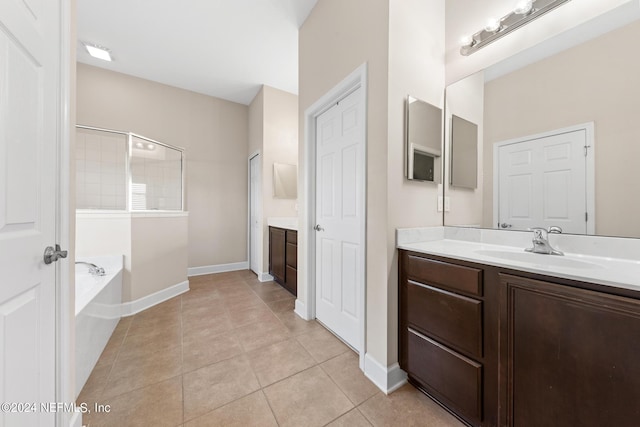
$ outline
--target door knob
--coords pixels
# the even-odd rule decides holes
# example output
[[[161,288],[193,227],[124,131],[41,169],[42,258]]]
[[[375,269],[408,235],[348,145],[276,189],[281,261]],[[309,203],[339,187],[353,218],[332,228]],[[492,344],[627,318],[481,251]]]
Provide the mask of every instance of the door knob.
[[[324,227],[323,229],[319,224],[317,224],[312,228],[316,231],[324,231]]]
[[[55,244],[55,248],[50,246],[46,247],[44,253],[44,260],[45,264],[50,264],[57,261],[58,259],[67,257],[68,253],[66,250],[62,251],[59,244]]]
[[[512,224],[504,223],[502,223],[498,225],[500,226],[500,227],[504,229],[509,228],[513,227],[512,226]]]

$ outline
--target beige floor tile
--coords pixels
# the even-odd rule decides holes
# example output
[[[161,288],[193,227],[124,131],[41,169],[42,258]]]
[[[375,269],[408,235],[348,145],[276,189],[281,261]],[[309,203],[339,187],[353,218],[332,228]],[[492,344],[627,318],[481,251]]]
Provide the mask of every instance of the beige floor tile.
[[[261,307],[265,306],[265,302],[256,295],[252,293],[251,295],[247,296],[242,295],[240,296],[229,297],[224,299],[226,307],[229,312],[246,309],[254,307]]]
[[[287,329],[278,319],[275,319],[270,321],[250,324],[236,329],[238,339],[245,352],[250,352],[259,348],[289,339],[291,336]]]
[[[135,317],[132,322],[127,333],[127,338],[136,335],[142,335],[149,336],[157,334],[163,334],[171,330],[177,331],[179,332],[181,325],[181,318],[180,311],[169,315],[156,317]]]
[[[286,313],[291,312],[292,314],[295,307],[295,297],[291,296],[290,298],[274,301],[267,302],[267,306],[276,314],[281,313]]]
[[[361,414],[357,408],[356,408],[327,425],[327,427],[370,427],[373,425],[367,421],[365,417]]]
[[[140,358],[147,356],[153,357],[156,354],[182,345],[182,334],[180,328],[171,328],[165,331],[159,330],[150,335],[144,334],[128,335],[124,340],[120,348],[118,355],[118,359]]]
[[[102,396],[104,388],[107,382],[109,374],[112,368],[111,365],[104,364],[102,365],[97,365],[91,373],[79,395],[77,401],[79,403],[84,402],[93,404],[94,402],[98,402]]]
[[[267,302],[271,302],[286,299],[290,299],[293,295],[285,289],[281,287],[280,288],[269,290],[263,290],[257,291],[255,288],[254,291],[263,301]]]
[[[291,310],[286,312],[276,313],[276,315],[288,330],[295,336],[309,333],[324,329],[319,323],[314,320],[308,321],[303,319]]]
[[[226,286],[218,288],[218,291],[223,298],[231,298],[240,296],[244,296],[248,297],[254,294],[250,287],[243,282],[233,282]]]
[[[427,426],[450,427],[463,427],[463,424],[433,401],[412,386],[407,384],[389,395],[378,394],[357,407],[367,419],[375,426]]]
[[[379,389],[366,377],[359,367],[359,358],[357,354],[351,351],[347,351],[341,355],[322,363],[321,367],[356,406],[378,393]]]
[[[183,345],[183,372],[189,372],[202,367],[228,359],[241,354],[243,350],[232,330],[221,334],[212,333],[204,328],[201,334],[193,334],[185,338]]]
[[[207,335],[212,336],[232,330],[232,324],[227,313],[224,313],[215,315],[199,317],[195,317],[183,316],[183,340],[185,339],[190,340],[192,336]]]
[[[107,366],[111,366],[114,362],[119,352],[127,334],[129,321],[126,328],[120,328],[121,321],[117,326],[105,347],[97,362],[96,367]]]
[[[263,389],[266,396],[280,426],[302,426],[311,427],[324,425],[352,409],[353,405],[324,372],[320,367],[316,366]]]
[[[210,427],[214,426],[237,427],[267,427],[272,426],[277,427],[278,425],[262,391],[258,391],[226,405],[193,420],[185,424],[185,427]]]
[[[109,398],[177,376],[182,373],[182,347],[178,346],[179,347],[167,348],[152,354],[146,354],[134,356],[127,358],[118,357],[109,376],[109,379],[104,391],[103,396]]]
[[[145,310],[135,315],[133,319],[155,318],[159,318],[166,317],[174,315],[179,314],[181,307],[181,297],[177,296]]]
[[[257,306],[241,309],[230,310],[229,315],[232,325],[235,328],[258,322],[260,323],[277,321],[277,319],[271,310],[266,305]]]
[[[184,374],[183,378],[184,398],[184,420],[187,421],[207,413],[239,398],[258,390],[260,387],[248,361],[245,356],[239,356]]]
[[[104,398],[100,403],[104,405],[110,405],[110,413],[93,413],[83,416],[83,423],[92,427],[102,427],[112,426],[116,427],[129,426],[134,427],[161,426],[174,427],[182,423],[183,408],[182,381],[181,376],[127,393],[114,398]]]
[[[322,328],[315,331],[297,336],[296,338],[318,363],[320,363],[351,350],[332,334],[325,329]]]
[[[255,350],[248,354],[248,357],[255,373],[262,387],[266,386],[302,371],[316,364],[314,360],[295,339],[290,339],[272,345]]]

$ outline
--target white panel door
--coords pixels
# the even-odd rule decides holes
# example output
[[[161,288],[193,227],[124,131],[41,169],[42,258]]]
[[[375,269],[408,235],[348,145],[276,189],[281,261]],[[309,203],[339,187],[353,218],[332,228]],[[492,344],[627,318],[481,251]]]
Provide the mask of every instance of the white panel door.
[[[365,117],[360,88],[355,91],[318,117],[316,124],[316,317],[321,322],[356,350],[361,350],[359,334],[362,317],[360,302],[362,298],[365,244],[364,239],[364,181]]]
[[[567,233],[587,234],[586,210],[586,158],[585,154],[586,138],[586,130],[575,131],[499,146],[497,171],[499,206],[499,223],[516,230],[525,230],[531,227],[540,227],[559,226]]]
[[[39,403],[56,402],[55,385],[56,264],[45,265],[43,261],[44,248],[55,244],[57,172],[56,167],[59,114],[60,54],[60,2],[55,0],[1,0],[0,5],[0,383],[0,403],[36,403],[35,412],[23,413],[0,411],[0,426],[53,426],[55,414],[40,410]]]
[[[260,187],[261,183],[260,170],[260,155],[256,155],[250,159],[250,269],[259,276],[261,275],[259,259],[261,253],[260,248],[260,241],[259,237],[261,232],[260,227]]]

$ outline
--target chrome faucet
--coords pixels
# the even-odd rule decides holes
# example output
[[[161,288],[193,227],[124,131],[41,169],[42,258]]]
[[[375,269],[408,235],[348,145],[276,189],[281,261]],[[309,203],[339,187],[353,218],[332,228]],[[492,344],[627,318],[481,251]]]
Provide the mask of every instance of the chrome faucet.
[[[562,229],[556,226],[552,226],[547,229],[539,227],[533,227],[528,230],[533,232],[533,240],[532,238],[533,247],[525,249],[525,251],[535,253],[541,254],[560,255],[565,255],[561,251],[554,249],[550,244],[548,240],[548,233],[562,233]]]
[[[75,264],[83,264],[89,266],[89,272],[91,275],[98,276],[103,276],[106,274],[104,268],[98,266],[92,263],[80,261],[76,261]]]

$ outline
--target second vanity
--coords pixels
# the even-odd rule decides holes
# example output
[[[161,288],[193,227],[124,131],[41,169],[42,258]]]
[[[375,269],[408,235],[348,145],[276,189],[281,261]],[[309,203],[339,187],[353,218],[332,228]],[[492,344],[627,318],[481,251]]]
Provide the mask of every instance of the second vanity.
[[[584,236],[562,236],[566,257],[525,253],[528,233],[508,233],[512,245],[497,244],[506,234],[490,230],[468,230],[445,227],[430,229],[398,231],[399,266],[399,362],[411,382],[469,425],[478,426],[568,426],[637,425],[640,414],[640,267],[636,242],[617,238],[619,245],[631,245],[621,251],[627,258],[612,258],[611,250],[603,249]],[[576,255],[566,249],[582,248],[587,254]],[[602,256],[602,250],[611,256]]]

